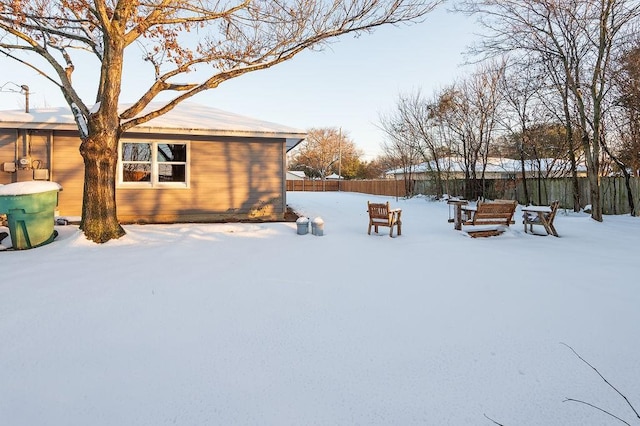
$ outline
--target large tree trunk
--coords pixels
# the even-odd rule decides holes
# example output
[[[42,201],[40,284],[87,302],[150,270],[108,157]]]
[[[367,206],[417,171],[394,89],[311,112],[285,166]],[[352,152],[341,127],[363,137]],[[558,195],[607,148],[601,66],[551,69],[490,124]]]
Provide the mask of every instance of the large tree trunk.
[[[529,195],[527,182],[525,158],[524,153],[524,142],[523,145],[520,150],[520,154],[521,172],[523,185],[524,195],[525,204],[528,205],[531,201]]]
[[[603,220],[601,203],[600,196],[600,178],[596,171],[595,175],[593,171],[588,171],[588,178],[590,189],[590,198],[592,210],[591,211],[591,218],[597,221],[602,222]]]
[[[566,140],[570,162],[571,172],[573,203],[573,208],[574,212],[579,212],[581,209],[580,190],[577,167],[577,161],[574,146],[574,134],[572,120],[567,99],[568,97],[566,90],[563,92],[563,103],[565,115],[565,120]]]
[[[573,147],[570,146],[569,153],[571,168],[572,196],[573,194],[573,208],[574,212],[579,212],[581,208],[580,197],[580,190],[578,174],[577,167],[577,162],[575,154]]]
[[[79,128],[83,134],[80,152],[84,161],[85,170],[82,215],[80,228],[88,239],[98,243],[102,243],[119,238],[126,233],[117,220],[116,201],[116,193],[118,150],[119,139],[122,133],[118,108],[122,75],[124,40],[120,35],[125,33],[122,22],[114,17],[114,33],[119,35],[110,37],[105,46],[105,58],[102,63],[100,91],[101,95],[96,100],[100,102],[97,110],[78,120]],[[87,127],[83,130],[81,121],[85,121]]]
[[[582,138],[587,167],[587,173],[589,184],[591,209],[591,218],[602,223],[603,220],[600,192],[599,157],[598,159],[599,151],[598,146],[594,143],[593,150],[590,142],[589,135],[585,133]]]
[[[116,131],[93,131],[82,143],[80,149],[85,165],[82,217],[80,228],[87,238],[97,243],[101,243],[124,236],[125,232],[118,222],[116,209],[117,153],[119,138]]]
[[[607,155],[613,160],[620,170],[624,177],[625,187],[628,201],[628,205],[630,209],[630,216],[636,216],[636,211],[633,191],[631,187],[631,175],[628,170],[627,166],[616,156],[610,151],[606,143],[604,137],[601,142],[603,148]]]

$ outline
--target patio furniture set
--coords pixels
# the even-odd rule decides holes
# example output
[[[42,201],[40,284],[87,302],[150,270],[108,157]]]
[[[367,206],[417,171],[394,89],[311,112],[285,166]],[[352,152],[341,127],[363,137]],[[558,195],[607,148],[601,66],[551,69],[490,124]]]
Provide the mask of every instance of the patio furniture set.
[[[513,218],[518,203],[514,200],[479,201],[473,206],[466,199],[452,198],[447,201],[454,209],[454,216],[448,220],[454,223],[454,229],[462,230],[465,225],[465,231],[472,237],[485,237],[498,235],[504,232],[504,228],[516,223]],[[369,219],[368,234],[371,235],[371,227],[377,234],[379,227],[389,227],[389,237],[393,237],[393,230],[396,226],[397,236],[401,235],[402,227],[401,216],[402,210],[398,208],[392,209],[389,202],[383,203],[374,203],[368,202],[368,209]],[[532,229],[535,224],[543,227],[547,235],[559,236],[553,224],[560,202],[556,200],[548,206],[522,206],[524,231],[536,235]]]
[[[454,229],[462,230],[464,226],[474,227],[465,229],[468,234],[473,237],[481,237],[497,235],[503,232],[505,227],[515,223],[513,218],[517,205],[517,201],[511,200],[477,201],[476,205],[471,205],[467,200],[454,198],[447,202],[454,207],[454,216],[449,221],[454,223]],[[559,236],[553,224],[560,203],[557,199],[548,206],[522,206],[524,229],[525,233],[535,234],[533,230],[533,225],[539,225],[543,227],[547,235]]]

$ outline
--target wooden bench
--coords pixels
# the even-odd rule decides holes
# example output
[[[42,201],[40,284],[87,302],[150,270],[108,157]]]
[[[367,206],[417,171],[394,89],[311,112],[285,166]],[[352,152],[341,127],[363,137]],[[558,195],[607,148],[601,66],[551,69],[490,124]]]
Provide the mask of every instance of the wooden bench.
[[[557,232],[553,224],[553,222],[559,207],[559,200],[552,202],[550,206],[533,206],[523,207],[523,221],[525,234],[527,231],[527,226],[529,226],[529,232],[533,234],[533,225],[539,225],[543,226],[548,236],[549,234],[558,237]]]
[[[498,201],[482,202],[478,201],[476,209],[465,209],[466,215],[463,225],[503,225],[508,226],[515,223],[513,218],[517,205],[517,201],[513,200],[496,200]]]
[[[390,202],[382,203],[372,203],[368,202],[369,223],[368,230],[368,234],[371,235],[371,228],[374,227],[375,232],[378,233],[378,226],[390,227],[389,236],[393,237],[393,227],[397,226],[397,235],[401,236],[401,209],[391,209],[389,203]]]

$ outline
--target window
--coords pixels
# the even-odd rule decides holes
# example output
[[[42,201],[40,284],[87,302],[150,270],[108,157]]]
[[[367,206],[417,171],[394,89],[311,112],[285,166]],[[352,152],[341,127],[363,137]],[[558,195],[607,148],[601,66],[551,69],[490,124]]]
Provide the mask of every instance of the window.
[[[125,187],[188,187],[188,144],[184,143],[149,142],[138,142],[122,141],[121,146],[119,169],[120,175],[120,186]]]

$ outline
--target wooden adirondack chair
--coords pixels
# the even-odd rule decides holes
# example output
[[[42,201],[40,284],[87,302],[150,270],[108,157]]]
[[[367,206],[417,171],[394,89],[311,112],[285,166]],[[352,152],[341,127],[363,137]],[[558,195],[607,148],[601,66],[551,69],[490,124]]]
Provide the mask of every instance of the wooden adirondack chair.
[[[393,238],[393,227],[397,226],[397,235],[401,236],[401,209],[391,209],[389,203],[390,202],[382,203],[372,203],[368,202],[369,223],[368,230],[368,234],[371,235],[371,228],[374,227],[375,232],[378,233],[378,226],[390,227],[389,236]]]

